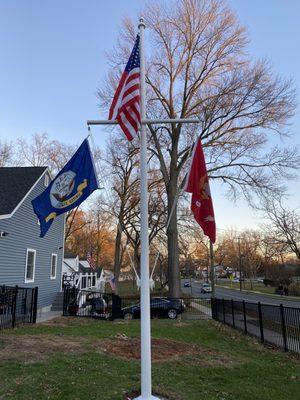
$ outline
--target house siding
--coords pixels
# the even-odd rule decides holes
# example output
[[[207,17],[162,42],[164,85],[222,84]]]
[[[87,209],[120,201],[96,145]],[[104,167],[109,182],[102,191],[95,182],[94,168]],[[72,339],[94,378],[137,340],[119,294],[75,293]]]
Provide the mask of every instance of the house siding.
[[[40,229],[37,218],[32,209],[31,200],[37,196],[45,189],[44,184],[44,174],[37,184],[11,218],[0,220],[0,231],[6,231],[8,235],[0,238],[0,285],[18,285],[24,287],[33,287],[38,286],[39,290],[38,299],[38,308],[48,307],[52,304],[57,293],[60,291],[64,240],[64,216],[62,215],[56,218],[48,232],[43,239],[39,237]],[[26,258],[27,248],[36,250],[35,271],[34,282],[29,283],[25,283],[25,278]],[[57,266],[56,279],[50,279],[51,267],[51,256],[53,253],[57,254]]]

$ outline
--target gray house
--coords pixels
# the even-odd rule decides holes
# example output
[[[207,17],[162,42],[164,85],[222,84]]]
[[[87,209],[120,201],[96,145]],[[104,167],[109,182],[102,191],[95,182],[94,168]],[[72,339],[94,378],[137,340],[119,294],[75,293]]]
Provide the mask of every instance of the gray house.
[[[56,296],[61,289],[61,280],[62,262],[64,250],[64,215],[57,217],[44,238],[39,238],[40,230],[39,222],[30,202],[43,191],[50,181],[50,173],[46,167],[2,167],[0,171],[0,285],[17,285],[21,287],[38,287],[38,310],[42,312],[50,310]]]

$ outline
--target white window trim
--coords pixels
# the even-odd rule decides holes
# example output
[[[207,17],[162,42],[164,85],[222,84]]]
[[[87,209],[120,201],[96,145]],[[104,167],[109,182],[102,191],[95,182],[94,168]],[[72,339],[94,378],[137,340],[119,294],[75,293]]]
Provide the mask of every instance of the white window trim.
[[[27,283],[33,283],[35,278],[35,274],[36,258],[36,251],[35,249],[27,248],[26,253],[25,273],[24,282]],[[27,270],[28,254],[29,252],[33,252],[34,254],[33,275],[33,279],[27,279]]]
[[[57,271],[57,265],[58,257],[57,253],[52,253],[51,256],[50,274],[50,278],[51,280],[55,280],[56,279]],[[56,259],[55,271],[55,275],[53,277],[52,274],[52,259],[54,255]]]

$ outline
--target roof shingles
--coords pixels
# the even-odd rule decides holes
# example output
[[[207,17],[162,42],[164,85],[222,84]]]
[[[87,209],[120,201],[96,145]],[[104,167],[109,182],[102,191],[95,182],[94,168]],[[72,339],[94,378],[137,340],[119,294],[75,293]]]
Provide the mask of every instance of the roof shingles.
[[[48,167],[0,167],[0,215],[4,215],[11,214],[13,211],[26,195],[35,183],[47,168]]]

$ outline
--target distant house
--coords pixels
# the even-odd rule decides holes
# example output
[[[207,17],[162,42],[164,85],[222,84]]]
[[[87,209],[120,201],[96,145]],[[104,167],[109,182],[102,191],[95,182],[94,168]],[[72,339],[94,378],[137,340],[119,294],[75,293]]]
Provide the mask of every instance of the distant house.
[[[49,184],[51,177],[47,167],[1,167],[0,172],[0,285],[16,285],[24,287],[38,287],[38,311],[49,311],[56,296],[61,290],[61,275],[64,246],[64,216],[62,215],[56,218],[48,232],[44,238],[39,238],[40,230],[39,222],[32,208],[31,201],[43,191]]]
[[[86,259],[80,259],[77,255],[66,253],[63,260],[62,275],[62,282],[63,286],[66,285],[76,286],[80,289],[95,289],[97,286],[97,272],[90,267],[90,265]]]

